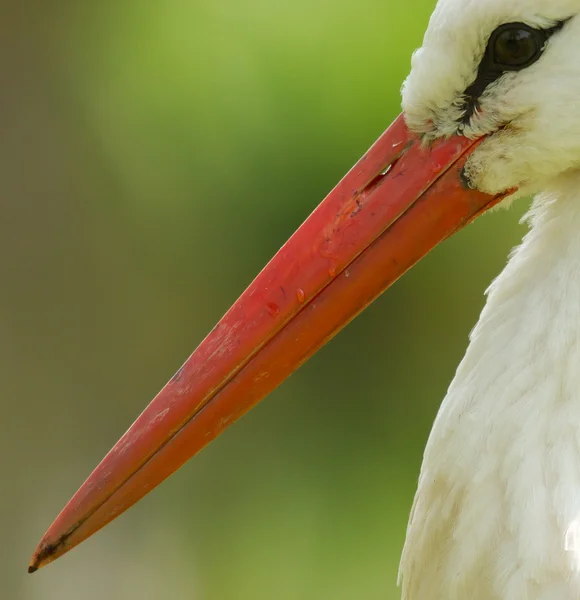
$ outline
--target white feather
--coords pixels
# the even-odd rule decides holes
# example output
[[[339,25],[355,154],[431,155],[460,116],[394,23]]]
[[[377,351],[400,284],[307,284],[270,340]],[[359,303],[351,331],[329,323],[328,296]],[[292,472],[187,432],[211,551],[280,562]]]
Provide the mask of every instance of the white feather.
[[[505,76],[483,96],[481,112],[473,118],[465,133],[471,136],[490,135],[468,162],[468,174],[479,189],[495,193],[516,186],[525,194],[540,191],[527,218],[532,228],[501,274],[488,290],[488,302],[471,336],[470,345],[445,398],[428,441],[400,568],[403,600],[571,600],[580,598],[580,59],[580,18],[572,19],[552,41],[540,61],[525,71]],[[501,23],[520,21],[545,27],[580,12],[579,0],[442,0],[434,13],[421,50],[414,55],[413,68],[403,90],[403,107],[410,127],[431,139],[456,133],[462,93],[473,80],[489,34]]]

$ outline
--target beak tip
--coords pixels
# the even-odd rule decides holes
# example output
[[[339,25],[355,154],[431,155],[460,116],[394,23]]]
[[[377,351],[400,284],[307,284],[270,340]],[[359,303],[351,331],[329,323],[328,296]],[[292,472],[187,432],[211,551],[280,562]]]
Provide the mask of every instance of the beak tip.
[[[43,566],[43,553],[41,548],[37,547],[30,561],[28,568],[28,573],[31,574],[35,572]]]
[[[35,572],[58,557],[63,552],[58,552],[60,545],[48,543],[43,539],[36,548],[33,554],[28,567],[28,573],[30,574]]]

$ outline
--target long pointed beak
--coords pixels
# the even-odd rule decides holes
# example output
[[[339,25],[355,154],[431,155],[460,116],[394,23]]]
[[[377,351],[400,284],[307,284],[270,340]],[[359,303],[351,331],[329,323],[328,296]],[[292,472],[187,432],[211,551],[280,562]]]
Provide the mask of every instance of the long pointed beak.
[[[510,193],[494,197],[467,188],[462,179],[462,168],[479,142],[458,137],[438,142],[427,150],[408,130],[401,116],[394,122],[279,251],[87,479],[47,531],[31,559],[30,573],[64,554],[132,506],[268,394],[431,249]]]

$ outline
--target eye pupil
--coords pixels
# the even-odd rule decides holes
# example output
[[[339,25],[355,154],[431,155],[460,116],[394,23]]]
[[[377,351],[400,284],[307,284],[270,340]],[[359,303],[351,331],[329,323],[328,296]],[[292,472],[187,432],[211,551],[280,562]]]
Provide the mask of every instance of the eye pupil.
[[[542,49],[542,43],[534,31],[521,28],[504,29],[497,37],[494,46],[494,61],[497,65],[512,69],[529,65],[537,58]]]

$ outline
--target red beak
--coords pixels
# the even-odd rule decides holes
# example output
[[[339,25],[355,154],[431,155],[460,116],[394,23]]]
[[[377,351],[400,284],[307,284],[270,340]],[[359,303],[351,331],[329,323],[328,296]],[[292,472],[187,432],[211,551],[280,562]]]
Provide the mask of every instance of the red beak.
[[[56,559],[104,526],[148,493],[275,388],[406,271],[434,247],[510,193],[495,198],[467,188],[462,180],[462,168],[478,142],[460,136],[439,142],[425,149],[400,116],[285,244],[92,473],[50,527],[31,558],[30,572]]]

